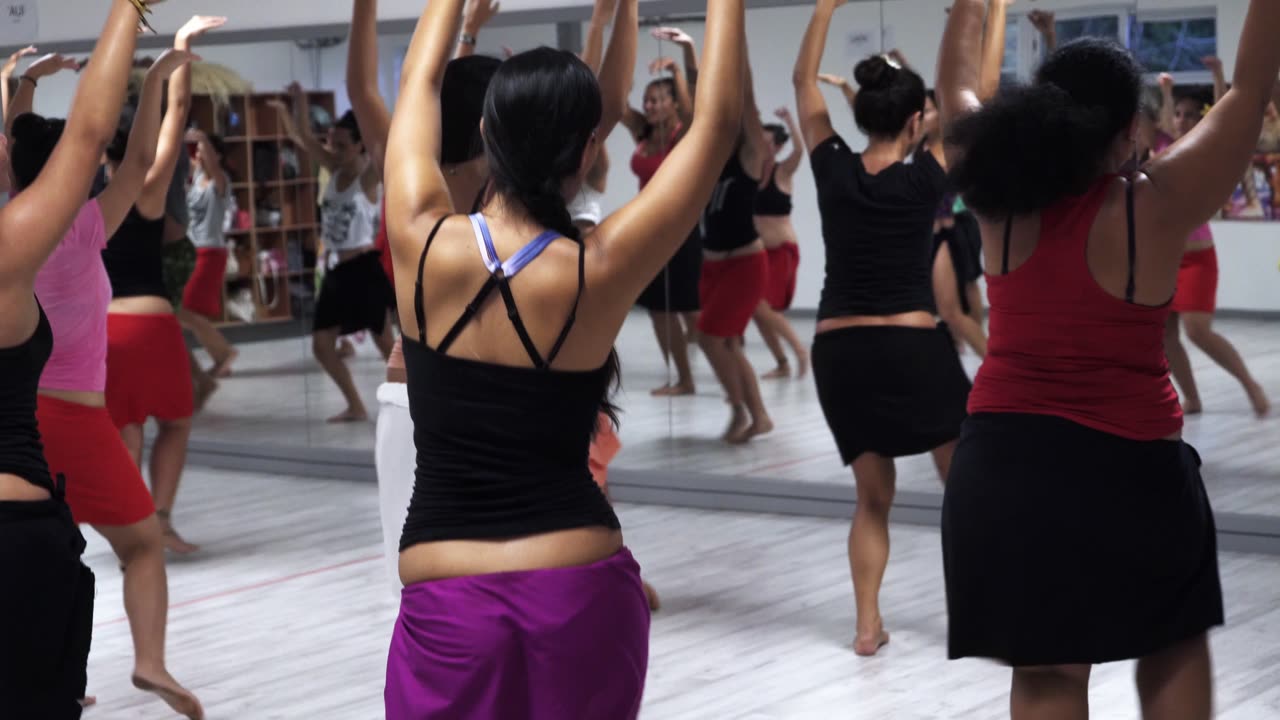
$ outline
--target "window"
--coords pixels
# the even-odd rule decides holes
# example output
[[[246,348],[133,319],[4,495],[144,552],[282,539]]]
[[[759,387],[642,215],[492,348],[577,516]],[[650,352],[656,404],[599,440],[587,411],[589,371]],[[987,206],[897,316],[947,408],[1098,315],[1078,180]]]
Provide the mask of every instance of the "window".
[[[1206,69],[1201,59],[1207,56],[1216,56],[1218,52],[1216,18],[1211,16],[1144,19],[1141,15],[1132,25],[1129,40],[1130,49],[1149,72],[1154,73],[1168,72],[1176,75],[1180,73],[1204,73]]]
[[[1012,18],[1007,22],[1004,54],[1002,64],[1000,81],[1001,87],[1017,82],[1019,78],[1019,36],[1020,24],[1017,19]]]
[[[1119,41],[1121,37],[1121,18],[1119,14],[1080,17],[1076,18],[1060,19],[1055,22],[1058,44],[1065,44],[1074,40],[1086,37],[1095,37],[1110,38]]]

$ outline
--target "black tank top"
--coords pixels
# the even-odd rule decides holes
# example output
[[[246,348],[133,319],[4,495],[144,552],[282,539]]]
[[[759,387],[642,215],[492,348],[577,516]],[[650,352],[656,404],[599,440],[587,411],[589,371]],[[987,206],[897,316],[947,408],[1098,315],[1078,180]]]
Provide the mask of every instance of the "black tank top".
[[[28,340],[18,346],[0,349],[0,428],[0,474],[13,474],[52,492],[54,488],[45,457],[37,422],[37,389],[42,371],[51,354],[53,346],[53,332],[43,308],[39,308],[39,320],[36,330]]]
[[[416,340],[406,335],[403,345],[417,457],[414,489],[400,544],[401,551],[420,543],[448,540],[515,538],[580,527],[621,527],[608,500],[593,479],[588,466],[589,447],[609,378],[607,365],[592,371],[561,371],[549,369],[574,324],[577,302],[545,360],[525,328],[508,281],[558,235],[544,233],[505,263],[498,262],[481,215],[473,215],[473,226],[485,247],[491,275],[436,350],[426,345],[422,279],[425,257],[444,219],[432,230],[420,259],[415,294],[415,310],[421,334]],[[513,325],[535,366],[531,368],[498,365],[449,356],[446,352],[494,289],[500,292]],[[579,248],[579,300],[584,282],[584,254]]]
[[[770,174],[768,184],[759,190],[755,199],[755,215],[770,217],[783,217],[791,215],[793,208],[791,195],[781,191],[776,181],[777,165]]]
[[[742,166],[737,152],[734,152],[724,169],[707,208],[704,212],[702,223],[704,250],[716,252],[728,252],[750,244],[759,238],[753,220],[755,212],[755,202],[758,189],[758,181],[750,177]]]
[[[135,207],[131,208],[126,218],[101,254],[111,283],[114,298],[159,296],[167,298],[168,294],[163,275],[163,244],[165,223],[163,217],[153,220],[142,217]]]

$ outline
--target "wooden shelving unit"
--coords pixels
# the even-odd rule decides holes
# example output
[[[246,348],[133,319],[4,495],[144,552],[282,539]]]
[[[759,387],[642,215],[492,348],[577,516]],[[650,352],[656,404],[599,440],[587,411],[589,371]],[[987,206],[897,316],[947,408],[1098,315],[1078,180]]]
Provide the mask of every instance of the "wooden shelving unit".
[[[229,303],[248,290],[253,299],[255,323],[292,321],[310,314],[314,303],[316,262],[320,241],[320,223],[317,206],[317,168],[312,159],[289,139],[277,111],[267,104],[273,100],[283,100],[289,107],[290,97],[284,92],[232,95],[228,105],[217,106],[210,96],[194,96],[190,121],[198,129],[221,136],[227,145],[227,161],[231,171],[231,187],[240,217],[234,219],[227,238],[235,242],[239,274],[225,279],[222,325],[242,325],[245,321],[229,313]],[[313,92],[308,95],[309,104],[326,109],[332,117],[336,106],[332,92]],[[267,252],[279,266],[278,272],[267,272],[261,258]],[[248,225],[241,221],[247,212]],[[296,173],[291,166],[296,158]],[[291,163],[284,162],[291,153]]]

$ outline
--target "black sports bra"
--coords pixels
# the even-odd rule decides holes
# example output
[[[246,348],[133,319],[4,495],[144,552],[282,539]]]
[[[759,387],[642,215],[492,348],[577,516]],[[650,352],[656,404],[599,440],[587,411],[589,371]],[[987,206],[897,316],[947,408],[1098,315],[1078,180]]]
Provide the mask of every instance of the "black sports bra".
[[[482,215],[470,216],[490,276],[436,349],[427,346],[422,277],[426,255],[444,219],[432,230],[420,259],[414,301],[420,336],[416,339],[405,336],[403,345],[417,458],[414,489],[400,544],[401,551],[420,543],[448,540],[513,538],[581,527],[620,528],[614,510],[592,478],[588,465],[589,446],[609,378],[608,365],[589,371],[562,371],[550,369],[574,324],[577,301],[550,352],[544,358],[522,322],[509,281],[559,235],[545,232],[504,263],[498,258]],[[509,317],[535,367],[502,366],[450,356],[446,353],[495,288],[500,292]],[[584,250],[580,245],[578,299],[585,284]]]
[[[757,240],[759,236],[754,224],[755,204],[759,182],[746,174],[736,151],[728,161],[713,192],[711,200],[704,213],[702,224],[704,250],[716,252],[729,252],[745,246]]]
[[[165,221],[163,216],[153,220],[142,217],[135,207],[131,208],[123,223],[109,241],[102,253],[102,258],[111,282],[113,298],[140,297],[168,297],[163,271],[163,245]]]
[[[769,175],[769,182],[757,192],[754,209],[756,216],[775,217],[783,217],[791,215],[793,208],[791,195],[781,191],[776,181],[777,165]]]

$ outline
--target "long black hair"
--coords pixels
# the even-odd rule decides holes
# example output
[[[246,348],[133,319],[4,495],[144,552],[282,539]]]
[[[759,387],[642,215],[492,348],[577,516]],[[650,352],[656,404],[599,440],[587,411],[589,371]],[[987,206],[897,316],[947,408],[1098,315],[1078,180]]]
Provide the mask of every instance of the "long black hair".
[[[925,110],[926,91],[924,82],[920,75],[908,68],[896,66],[879,54],[861,61],[855,68],[854,76],[859,88],[854,103],[855,120],[859,128],[869,137],[879,139],[892,139],[899,136],[913,116]]]
[[[582,234],[573,222],[562,193],[564,181],[578,173],[587,148],[601,122],[603,106],[596,75],[574,53],[543,47],[509,57],[493,74],[485,99],[483,115],[485,145],[489,163],[491,191],[522,207],[535,222],[581,244]],[[617,425],[617,408],[610,401],[611,390],[619,384],[619,361],[615,350],[609,355],[609,380],[600,406]]]
[[[9,151],[13,175],[18,191],[24,190],[34,182],[42,171],[61,138],[66,124],[64,119],[43,117],[34,113],[24,113],[15,119],[12,128],[13,144]]]
[[[764,124],[763,128],[766,132],[770,133],[775,143],[779,147],[785,146],[790,138],[787,128],[780,124],[772,123],[770,124]]]
[[[959,149],[962,158],[951,167],[951,180],[967,205],[985,216],[998,218],[1029,213],[1048,207],[1063,197],[1085,193],[1103,171],[1115,139],[1130,126],[1139,110],[1143,69],[1128,51],[1113,41],[1085,38],[1063,45],[1045,60],[1031,85],[1008,88],[980,110],[957,120],[947,131],[947,142]]]
[[[447,64],[441,87],[442,128],[441,135],[441,163],[449,165],[470,161],[484,154],[484,144],[479,127],[489,84],[501,61],[495,58],[479,55],[472,55],[452,60]]]

